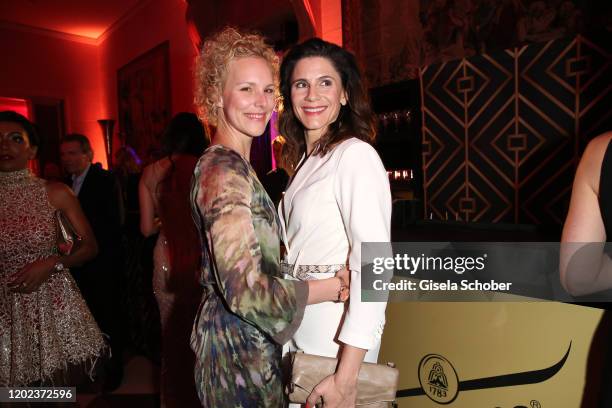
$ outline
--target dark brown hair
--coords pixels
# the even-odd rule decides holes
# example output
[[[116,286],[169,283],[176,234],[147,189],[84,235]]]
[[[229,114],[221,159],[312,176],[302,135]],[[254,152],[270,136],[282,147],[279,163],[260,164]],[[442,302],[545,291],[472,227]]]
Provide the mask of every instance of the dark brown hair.
[[[23,128],[27,135],[29,140],[30,145],[38,147],[40,146],[40,139],[38,133],[34,124],[24,116],[16,112],[12,111],[0,111],[0,122],[8,122],[15,123],[19,125]]]
[[[313,38],[291,48],[283,59],[280,72],[280,87],[284,108],[279,119],[279,131],[287,140],[283,153],[291,166],[295,166],[297,162],[306,149],[304,127],[294,113],[291,98],[291,79],[296,65],[301,59],[311,57],[321,57],[329,60],[338,73],[347,96],[347,104],[342,106],[335,122],[330,125],[326,133],[322,136],[314,147],[313,154],[324,155],[340,142],[352,137],[371,143],[375,140],[376,131],[374,116],[370,107],[368,95],[354,55],[336,45],[317,38]]]

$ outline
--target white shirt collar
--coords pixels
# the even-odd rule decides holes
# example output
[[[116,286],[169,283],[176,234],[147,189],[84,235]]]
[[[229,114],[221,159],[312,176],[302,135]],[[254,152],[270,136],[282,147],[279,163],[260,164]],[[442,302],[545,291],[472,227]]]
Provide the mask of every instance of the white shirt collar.
[[[91,167],[91,163],[89,164],[88,164],[86,168],[80,175],[76,176],[77,175],[72,175],[73,186],[73,190],[76,195],[78,195],[80,191],[85,178],[87,175]]]

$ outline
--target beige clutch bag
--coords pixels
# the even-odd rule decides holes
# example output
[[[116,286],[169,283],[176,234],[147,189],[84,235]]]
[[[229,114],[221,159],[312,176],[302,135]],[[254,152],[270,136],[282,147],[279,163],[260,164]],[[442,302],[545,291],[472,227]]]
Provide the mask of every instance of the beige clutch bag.
[[[68,219],[61,210],[56,210],[54,215],[56,228],[57,238],[56,244],[59,252],[62,255],[69,255],[78,245],[82,238],[78,234]]]
[[[358,377],[357,392],[357,406],[371,408],[381,408],[396,407],[396,394],[399,376],[399,371],[395,368],[393,363],[382,364],[362,363]],[[292,354],[292,369],[291,380],[287,387],[290,402],[305,404],[308,397],[316,385],[326,377],[334,373],[338,363],[338,359],[308,354],[299,351]]]

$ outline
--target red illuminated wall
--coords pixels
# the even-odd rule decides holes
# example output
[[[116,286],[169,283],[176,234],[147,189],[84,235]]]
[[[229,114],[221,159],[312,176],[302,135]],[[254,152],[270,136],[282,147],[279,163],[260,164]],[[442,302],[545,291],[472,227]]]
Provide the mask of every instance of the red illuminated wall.
[[[0,97],[28,98],[37,97],[51,98],[65,100],[66,131],[82,133],[90,137],[94,150],[94,161],[99,161],[106,167],[107,163],[102,135],[97,119],[106,118],[117,119],[116,73],[119,68],[161,42],[168,40],[170,48],[170,81],[172,98],[171,105],[173,112],[192,110],[192,90],[191,67],[195,50],[191,44],[185,22],[185,4],[183,0],[158,0],[149,2],[113,27],[98,45],[82,43],[29,32],[0,28],[0,50],[4,56],[0,78]]]
[[[118,120],[117,105],[117,70],[124,65],[154,47],[165,41],[169,41],[171,104],[171,109],[173,113],[181,111],[195,111],[192,104],[193,98],[192,64],[196,51],[191,42],[185,22],[185,15],[186,3],[182,0],[159,0],[152,2],[147,2],[145,6],[123,21],[106,37],[100,46],[100,69],[102,80],[102,92],[101,97],[105,116]],[[114,145],[118,146],[119,141],[115,139]]]
[[[0,97],[28,98],[39,97],[59,99],[65,101],[66,131],[82,133],[89,137],[95,150],[94,161],[99,161],[106,167],[107,163],[102,135],[97,119],[107,118],[118,119],[117,108],[117,70],[126,64],[164,41],[169,41],[171,105],[172,113],[194,110],[192,103],[193,95],[192,65],[196,51],[191,41],[185,21],[186,0],[157,0],[146,2],[117,23],[99,39],[97,45],[57,38],[32,32],[17,31],[0,27],[0,52],[4,55],[0,80]],[[321,0],[302,0],[309,5],[313,12],[316,34],[332,42],[341,43],[341,29],[340,0],[325,2]],[[114,148],[118,147],[119,141],[115,138]],[[119,131],[115,125],[115,134]]]
[[[305,4],[310,3],[314,15],[316,35],[325,40],[342,46],[342,19],[341,0],[303,0]]]
[[[24,99],[14,98],[9,98],[0,96],[0,111],[4,111],[9,110],[16,112],[30,119],[30,110],[28,105],[28,101]]]
[[[67,132],[79,132],[91,137],[96,152],[94,160],[106,163],[100,130],[96,120],[101,116],[102,106],[100,97],[100,73],[98,67],[98,51],[96,46],[32,33],[0,28],[0,49],[2,53],[2,73],[0,77],[0,96],[30,99],[34,97],[61,99],[65,101],[66,127]]]

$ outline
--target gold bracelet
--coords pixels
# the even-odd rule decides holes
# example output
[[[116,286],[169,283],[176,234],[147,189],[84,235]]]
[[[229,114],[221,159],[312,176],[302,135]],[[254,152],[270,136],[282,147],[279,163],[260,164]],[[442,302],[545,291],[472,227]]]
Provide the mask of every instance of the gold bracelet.
[[[346,286],[343,281],[340,277],[338,277],[340,284],[340,288],[339,288],[336,302],[340,302],[341,301],[341,297],[343,290],[347,289],[346,288]]]

